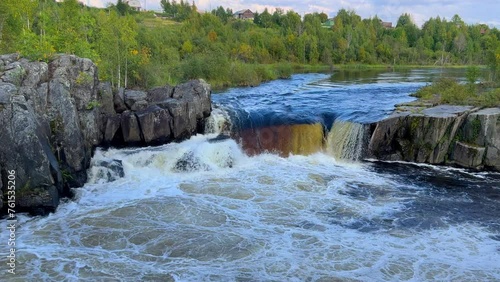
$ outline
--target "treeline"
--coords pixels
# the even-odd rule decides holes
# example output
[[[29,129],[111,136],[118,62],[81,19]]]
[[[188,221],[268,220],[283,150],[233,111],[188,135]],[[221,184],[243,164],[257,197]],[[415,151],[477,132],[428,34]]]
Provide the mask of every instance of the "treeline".
[[[32,59],[47,60],[56,53],[71,53],[94,60],[99,66],[101,78],[112,81],[115,87],[148,87],[167,83],[176,83],[193,78],[203,77],[216,86],[257,84],[261,81],[288,76],[296,65],[330,66],[340,64],[441,65],[488,65],[491,71],[490,79],[497,79],[500,68],[500,30],[479,24],[469,25],[462,21],[458,15],[449,20],[437,17],[430,19],[420,28],[414,24],[408,14],[401,15],[394,28],[386,28],[378,17],[363,19],[353,11],[340,10],[333,19],[333,27],[325,29],[322,25],[329,17],[322,13],[307,14],[303,18],[295,12],[278,9],[272,13],[267,10],[256,14],[253,21],[234,19],[231,9],[219,7],[208,13],[199,13],[194,3],[162,0],[163,14],[161,18],[151,12],[134,12],[121,0],[105,9],[88,8],[74,0],[66,0],[58,4],[53,0],[0,0],[0,53],[17,52]]]

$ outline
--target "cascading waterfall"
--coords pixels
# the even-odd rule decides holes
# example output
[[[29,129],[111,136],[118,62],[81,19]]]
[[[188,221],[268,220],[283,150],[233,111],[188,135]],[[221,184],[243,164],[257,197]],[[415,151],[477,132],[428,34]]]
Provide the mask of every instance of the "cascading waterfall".
[[[326,152],[337,159],[350,160],[360,160],[362,156],[364,141],[365,126],[361,124],[345,121],[335,121],[327,137],[326,146]]]
[[[362,124],[346,121],[335,121],[329,133],[324,131],[325,125],[321,123],[303,124],[285,124],[244,128],[239,128],[232,122],[231,118],[235,118],[239,120],[244,120],[248,116],[231,116],[226,109],[217,106],[212,112],[211,116],[207,120],[204,133],[230,136],[237,140],[248,155],[254,155],[266,152],[275,153],[285,157],[291,155],[309,155],[324,150],[337,159],[356,161],[361,159],[364,145],[364,136],[365,128]],[[248,124],[252,124],[251,120]]]
[[[232,126],[230,117],[228,113],[224,109],[218,108],[214,108],[211,113],[211,115],[207,118],[205,126],[205,131],[204,129],[205,134],[222,134],[229,135]]]

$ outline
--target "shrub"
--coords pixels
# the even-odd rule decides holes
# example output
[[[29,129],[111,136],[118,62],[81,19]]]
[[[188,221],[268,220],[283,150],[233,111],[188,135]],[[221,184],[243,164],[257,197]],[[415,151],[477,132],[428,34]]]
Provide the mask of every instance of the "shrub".
[[[287,79],[285,78],[290,78],[293,72],[293,69],[291,64],[287,63],[280,63],[276,65],[276,73],[278,78]]]

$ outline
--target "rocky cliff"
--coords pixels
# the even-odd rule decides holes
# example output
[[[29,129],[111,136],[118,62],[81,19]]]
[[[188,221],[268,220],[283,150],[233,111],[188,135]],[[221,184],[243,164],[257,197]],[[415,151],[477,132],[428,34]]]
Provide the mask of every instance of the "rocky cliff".
[[[14,54],[0,56],[0,157],[1,187],[6,187],[7,170],[16,170],[16,212],[26,211],[36,214],[42,214],[55,209],[61,197],[69,195],[70,187],[80,187],[87,181],[86,171],[89,166],[94,148],[99,145],[130,146],[158,144],[187,138],[201,129],[205,119],[211,112],[211,91],[209,85],[201,80],[194,80],[176,87],[166,86],[144,91],[124,89],[113,91],[109,83],[100,83],[96,65],[90,60],[68,55],[62,55],[49,62],[31,62]]]
[[[369,145],[369,157],[385,160],[396,160],[425,163],[453,165],[475,169],[488,169],[500,171],[500,108],[479,109],[468,106],[459,106],[443,105],[431,107],[407,105],[390,117],[372,125],[372,133]]]

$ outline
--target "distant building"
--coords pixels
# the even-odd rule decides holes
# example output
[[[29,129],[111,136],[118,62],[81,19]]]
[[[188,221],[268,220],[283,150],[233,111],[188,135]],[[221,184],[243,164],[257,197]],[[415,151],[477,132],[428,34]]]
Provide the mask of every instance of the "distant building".
[[[238,19],[249,20],[253,20],[254,18],[254,14],[251,10],[247,9],[243,10],[241,10],[234,13],[233,16]]]
[[[392,22],[383,22],[381,19],[380,21],[382,26],[387,29],[392,29],[393,27],[393,26]]]
[[[326,20],[323,24],[322,22],[321,27],[326,28],[332,28],[334,24],[334,20],[333,19],[330,19]]]
[[[133,10],[140,11],[141,11],[142,8],[139,0],[127,0],[125,1]]]

